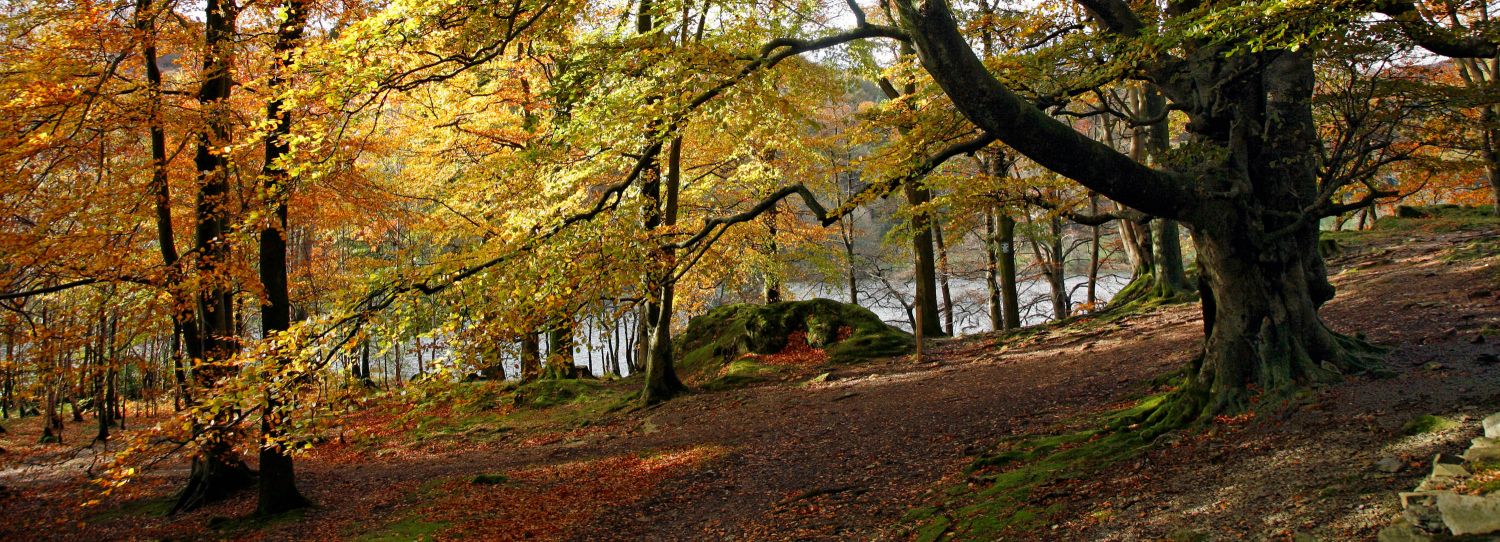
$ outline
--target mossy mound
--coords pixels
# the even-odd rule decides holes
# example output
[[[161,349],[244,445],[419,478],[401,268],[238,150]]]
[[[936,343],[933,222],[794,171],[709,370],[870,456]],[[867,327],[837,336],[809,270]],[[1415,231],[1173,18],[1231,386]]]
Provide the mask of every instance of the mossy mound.
[[[810,346],[824,349],[830,363],[846,363],[905,354],[914,348],[914,340],[911,335],[886,324],[866,308],[826,299],[767,304],[741,304],[718,307],[690,321],[686,332],[675,341],[674,348],[680,371],[686,374],[701,374],[712,371],[747,354],[775,354],[787,347],[789,335],[803,331]]]

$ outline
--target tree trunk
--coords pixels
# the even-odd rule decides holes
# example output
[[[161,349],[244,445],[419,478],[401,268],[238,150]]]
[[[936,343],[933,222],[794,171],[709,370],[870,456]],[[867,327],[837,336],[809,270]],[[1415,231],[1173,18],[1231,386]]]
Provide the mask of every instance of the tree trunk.
[[[939,279],[939,284],[943,306],[943,324],[947,335],[955,335],[954,320],[954,313],[949,278],[949,272],[946,245],[944,241],[941,224],[934,221],[932,229],[938,257],[937,268]]]
[[[548,341],[548,347],[547,366],[545,372],[545,378],[560,379],[576,378],[576,374],[574,362],[574,323],[569,319],[563,324],[549,331],[547,335]]]
[[[913,279],[914,283],[914,301],[917,323],[925,337],[936,337],[944,335],[937,301],[936,266],[931,220],[924,212],[912,212],[911,225],[913,233],[912,243],[914,255]],[[929,190],[916,181],[905,184],[904,191],[909,208],[914,210],[924,208],[931,200],[931,194]]]
[[[531,332],[523,335],[520,342],[520,379],[524,382],[533,381],[540,377],[542,371],[540,341],[537,333]]]
[[[995,210],[988,207],[984,212],[986,270],[985,275],[988,302],[987,306],[992,330],[999,331],[1005,328],[1005,322],[1002,310],[1002,299],[999,283],[999,249],[997,241],[997,228]]]
[[[781,283],[779,275],[775,269],[779,251],[777,237],[779,232],[777,222],[778,206],[774,204],[764,215],[768,230],[767,254],[767,266],[763,273],[764,286],[763,293],[763,300],[764,304],[778,303],[783,300]]]
[[[270,221],[259,233],[259,271],[266,298],[261,308],[262,337],[266,340],[277,340],[277,335],[290,329],[292,307],[289,292],[287,207],[286,203],[289,178],[284,163],[290,150],[290,114],[279,95],[274,95],[267,104],[267,120],[270,128],[265,141],[262,173],[264,196],[271,212]],[[291,408],[283,403],[282,390],[272,389],[276,385],[291,381],[296,375],[276,375],[268,382],[263,397],[259,454],[260,472],[257,513],[263,516],[272,515],[307,506],[309,502],[296,487],[293,458],[283,449],[284,433],[281,429]],[[302,38],[306,11],[304,0],[287,0],[283,5],[285,11],[273,49],[273,74],[268,84],[272,92],[284,92],[286,85],[285,72],[294,62]],[[274,362],[284,367],[293,360],[279,359]]]
[[[664,401],[686,390],[675,371],[672,347],[671,329],[675,287],[672,278],[675,267],[675,252],[669,248],[658,249],[658,261],[663,262],[663,269],[652,271],[647,280],[647,299],[644,315],[647,322],[648,335],[643,340],[645,382],[640,402],[647,405]],[[643,194],[651,204],[645,225],[648,230],[675,225],[677,217],[677,192],[680,180],[681,138],[672,138],[669,146],[664,184],[658,172],[643,188]],[[661,198],[661,187],[665,184],[665,198]]]
[[[1018,329],[1022,326],[1019,309],[1018,269],[1015,254],[1015,220],[1007,214],[1001,214],[997,221],[996,245],[999,252],[999,272],[1005,329]]]
[[[231,358],[236,348],[233,289],[217,271],[229,262],[229,173],[226,160],[218,151],[229,143],[230,112],[227,108],[233,81],[230,69],[237,9],[232,0],[208,0],[204,9],[205,51],[202,82],[197,97],[204,116],[204,127],[193,135],[196,148],[194,161],[199,181],[196,205],[195,243],[199,253],[198,266],[203,277],[211,277],[198,297],[198,317],[202,358],[194,357],[194,373],[201,385],[210,386],[225,374],[222,368],[201,361],[222,361]],[[179,494],[171,512],[190,511],[204,504],[218,500],[248,486],[253,480],[252,473],[237,456],[223,431],[235,413],[223,411],[210,427],[205,428],[195,455],[187,484]]]
[[[1101,261],[1101,229],[1098,224],[1090,225],[1090,256],[1086,290],[1086,301],[1090,311],[1097,310],[1095,306],[1097,302],[1097,287]],[[1099,203],[1097,194],[1091,191],[1089,195],[1090,213],[1095,215],[1099,214]]]
[[[1154,64],[1146,72],[1158,83],[1172,85],[1166,90],[1189,117],[1188,130],[1196,143],[1217,151],[1193,166],[1197,172],[1188,177],[1154,170],[1080,134],[1033,106],[996,79],[973,53],[946,2],[897,0],[896,6],[927,71],[966,117],[1023,155],[1110,198],[1152,215],[1183,220],[1192,230],[1202,277],[1206,335],[1202,359],[1186,386],[1152,416],[1170,423],[1245,410],[1256,394],[1284,398],[1301,385],[1375,367],[1363,343],[1334,334],[1323,325],[1316,310],[1334,294],[1317,251],[1317,216],[1304,210],[1318,208],[1319,140],[1311,106],[1315,80],[1310,51],[1244,51],[1235,44],[1185,42],[1183,61]],[[1112,32],[1132,34],[1141,21],[1115,13],[1095,12]]]

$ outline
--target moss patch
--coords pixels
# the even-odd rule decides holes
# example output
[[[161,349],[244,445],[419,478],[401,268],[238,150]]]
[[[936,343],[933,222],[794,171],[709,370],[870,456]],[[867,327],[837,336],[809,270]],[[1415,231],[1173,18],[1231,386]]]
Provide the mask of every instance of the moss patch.
[[[362,542],[396,542],[431,541],[436,539],[436,534],[450,526],[449,522],[435,521],[429,521],[416,516],[409,516],[398,521],[384,525],[376,531],[359,536],[353,539]]]
[[[781,368],[760,363],[750,359],[741,359],[732,362],[723,368],[718,376],[709,381],[702,386],[703,389],[713,391],[731,389],[747,385],[771,380],[783,372]]]
[[[1002,442],[991,452],[977,458],[966,470],[969,476],[966,484],[952,486],[944,493],[949,497],[935,509],[919,509],[907,514],[905,521],[918,539],[973,540],[997,540],[1008,534],[1027,532],[1040,528],[1062,510],[1062,504],[1033,503],[1032,496],[1037,490],[1053,483],[1088,476],[1104,468],[1139,454],[1151,446],[1158,436],[1191,423],[1202,399],[1183,392],[1167,392],[1142,399],[1131,407],[1107,414],[1093,423],[1096,428],[1043,436],[1011,439]]]
[[[915,344],[912,336],[886,324],[866,308],[826,299],[763,304],[739,304],[719,307],[689,321],[688,330],[673,343],[679,372],[685,378],[707,379],[717,375],[723,366],[747,354],[772,354],[783,351],[792,332],[805,332],[808,345],[824,349],[830,363],[848,363],[909,353]]]
[[[1401,429],[1402,433],[1406,435],[1417,435],[1441,431],[1457,427],[1459,424],[1455,421],[1443,417],[1431,415],[1422,415],[1407,422]]]

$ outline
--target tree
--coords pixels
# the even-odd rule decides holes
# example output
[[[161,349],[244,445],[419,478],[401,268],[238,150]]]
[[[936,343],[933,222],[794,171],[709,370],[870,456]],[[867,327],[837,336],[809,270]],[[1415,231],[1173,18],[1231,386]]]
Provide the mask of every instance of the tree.
[[[1150,80],[1188,116],[1194,156],[1167,169],[1153,169],[1077,132],[1046,114],[1001,83],[970,49],[947,1],[896,1],[901,24],[915,45],[925,69],[971,122],[1034,161],[1126,205],[1160,217],[1180,220],[1190,227],[1198,253],[1206,339],[1202,359],[1196,364],[1181,399],[1161,410],[1162,420],[1174,422],[1249,408],[1255,389],[1280,397],[1311,381],[1325,381],[1377,367],[1366,347],[1327,328],[1317,311],[1334,293],[1316,249],[1318,219],[1330,210],[1330,187],[1318,185],[1315,154],[1319,144],[1311,110],[1314,54],[1305,43],[1258,43],[1261,19],[1243,21],[1247,33],[1227,36],[1192,34],[1190,20],[1209,14],[1231,17],[1233,5],[1186,12],[1175,6],[1160,14],[1138,12],[1122,0],[1082,0],[1078,3],[1098,22],[1101,44],[1153,39],[1168,39],[1177,49],[1151,49],[1148,55],[1115,59],[1121,66]],[[1306,39],[1324,19],[1282,12],[1274,20],[1294,36]]]
[[[259,233],[259,272],[266,299],[261,307],[262,337],[273,341],[290,328],[292,310],[288,283],[287,248],[287,215],[286,192],[290,190],[287,162],[290,158],[290,112],[284,99],[278,95],[266,104],[266,115],[269,126],[264,145],[265,151],[261,174],[263,183],[262,190],[270,211],[268,222]],[[297,489],[293,460],[285,448],[280,427],[287,414],[277,391],[267,385],[261,417],[260,474],[257,514],[271,515],[310,505]],[[295,60],[303,35],[308,6],[304,0],[287,0],[282,7],[284,11],[273,48],[273,72],[268,87],[275,93],[285,92],[287,72]],[[291,360],[279,360],[283,365]]]

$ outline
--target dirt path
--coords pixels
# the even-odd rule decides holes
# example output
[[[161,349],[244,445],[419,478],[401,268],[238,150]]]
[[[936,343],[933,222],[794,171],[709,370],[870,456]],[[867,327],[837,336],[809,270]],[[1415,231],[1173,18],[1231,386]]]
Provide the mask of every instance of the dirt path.
[[[959,479],[962,467],[1005,435],[1045,432],[1139,396],[1153,379],[1182,367],[1194,352],[1201,333],[1196,305],[1183,305],[1082,330],[1043,334],[1020,345],[995,349],[992,336],[939,342],[926,365],[903,359],[835,370],[828,382],[776,385],[692,395],[539,445],[515,441],[435,452],[417,449],[347,461],[324,455],[300,463],[300,484],[320,506],[299,518],[246,530],[204,530],[210,518],[238,516],[253,508],[250,496],[172,519],[121,512],[81,525],[42,505],[68,492],[55,485],[0,497],[2,509],[36,511],[29,521],[0,520],[0,538],[70,538],[88,532],[131,538],[329,539],[394,529],[394,540],[435,534],[440,538],[623,540],[863,540],[905,537],[897,527],[903,514]],[[1403,439],[1399,427],[1416,414],[1468,415],[1500,409],[1500,367],[1474,362],[1480,354],[1497,352],[1496,341],[1474,344],[1479,329],[1500,329],[1496,259],[1444,261],[1443,249],[1495,231],[1416,237],[1335,260],[1335,269],[1360,268],[1334,277],[1341,294],[1324,312],[1337,329],[1362,331],[1377,343],[1398,345],[1388,361],[1399,377],[1381,380],[1361,378],[1318,392],[1288,415],[1163,448],[1093,478],[1059,483],[1040,494],[1065,510],[1042,540],[1153,540],[1185,533],[1215,539],[1262,538],[1307,531],[1332,539],[1364,538],[1393,510],[1395,490],[1416,480],[1423,456],[1467,441],[1463,430]],[[434,503],[465,509],[402,532],[401,518],[429,515]],[[1370,465],[1387,454],[1407,459],[1412,467],[1394,474],[1372,473]],[[139,494],[163,496],[175,479],[168,474],[145,481]],[[505,473],[502,484],[471,484],[475,475]]]

